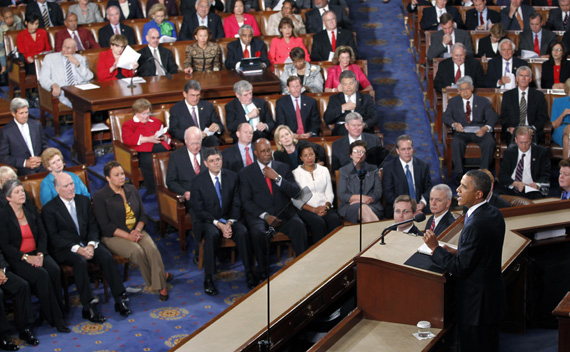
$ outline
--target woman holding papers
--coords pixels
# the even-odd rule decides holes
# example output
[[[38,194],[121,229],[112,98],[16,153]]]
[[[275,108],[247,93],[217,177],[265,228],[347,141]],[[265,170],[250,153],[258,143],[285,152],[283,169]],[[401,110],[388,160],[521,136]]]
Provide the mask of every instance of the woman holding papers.
[[[151,103],[145,99],[138,99],[133,105],[132,109],[134,115],[133,119],[125,122],[122,127],[122,134],[123,142],[128,146],[138,151],[140,166],[144,179],[144,183],[147,190],[147,194],[154,194],[155,192],[152,162],[152,154],[170,150],[171,137],[166,131],[160,120],[151,118]]]
[[[118,66],[119,59],[128,44],[128,41],[126,37],[122,35],[113,35],[110,39],[110,48],[108,51],[104,51],[99,54],[99,59],[97,63],[97,70],[98,80],[101,81],[115,80],[134,76],[134,71],[132,71],[138,67],[138,62],[133,62],[131,66],[133,69],[125,69]]]
[[[569,138],[570,134],[570,78],[564,82],[564,91],[567,96],[554,99],[551,111],[551,118],[552,126],[554,130],[552,134],[552,140],[563,147],[563,159],[567,159],[569,156],[570,142]]]
[[[175,27],[173,23],[169,21],[167,21],[168,17],[166,8],[163,4],[157,3],[151,7],[149,12],[148,17],[152,19],[151,21],[145,24],[143,28],[142,39],[143,44],[148,44],[146,37],[149,29],[153,28],[157,29],[160,35],[161,40],[163,36],[169,37],[174,39],[167,42],[175,41],[177,40],[177,36]]]

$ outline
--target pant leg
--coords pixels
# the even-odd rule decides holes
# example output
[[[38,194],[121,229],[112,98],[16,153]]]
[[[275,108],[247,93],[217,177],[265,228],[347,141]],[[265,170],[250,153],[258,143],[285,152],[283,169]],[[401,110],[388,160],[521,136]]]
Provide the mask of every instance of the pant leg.
[[[4,300],[3,285],[1,285],[0,288],[0,335],[7,335],[11,328],[6,316],[6,313],[4,305]]]
[[[498,325],[486,325],[476,326],[464,324],[459,324],[458,328],[459,332],[460,350],[462,352],[474,352],[485,351],[494,352],[498,351],[499,343],[499,329]]]
[[[299,213],[300,217],[303,221],[312,235],[313,243],[320,241],[327,233],[327,226],[324,219],[318,215],[312,212],[303,209]]]
[[[76,287],[79,294],[81,303],[84,309],[88,309],[92,306],[90,303],[93,297],[93,295],[88,272],[88,260],[80,254],[69,251],[58,254],[58,263],[70,266],[73,268]]]
[[[26,281],[11,271],[7,271],[6,274],[8,281],[0,287],[4,292],[7,297],[13,300],[16,312],[16,326],[18,331],[21,331],[34,323],[34,318],[31,306],[31,294],[30,287]],[[4,299],[0,299],[0,305],[3,300]]]
[[[245,226],[241,222],[237,222],[232,225],[232,239],[235,241],[244,266],[245,272],[249,273],[253,272],[252,268],[251,243],[251,239],[247,230]]]
[[[121,295],[125,292],[125,290],[121,276],[117,270],[115,262],[112,255],[106,247],[100,242],[98,246],[94,251],[94,255],[92,260],[101,268],[104,277],[107,281],[111,289],[111,292],[116,301],[120,299]]]
[[[216,250],[219,246],[220,242],[221,232],[217,227],[210,223],[202,223],[200,226],[202,231],[202,235],[204,240],[203,251],[204,265],[204,269],[205,275],[214,275],[216,271],[216,255],[215,257]]]
[[[453,172],[461,176],[463,172],[463,161],[465,153],[465,148],[468,141],[466,134],[457,132],[453,133],[453,138],[451,142],[452,157],[453,167]]]
[[[490,165],[494,155],[495,149],[495,141],[491,133],[487,133],[482,137],[476,137],[475,135],[475,140],[481,149],[481,161],[480,168],[484,168],[489,169],[489,165]]]
[[[325,234],[328,234],[337,228],[341,226],[342,226],[342,221],[338,213],[335,209],[330,209],[324,217],[325,223],[327,227],[327,233]]]
[[[267,224],[264,220],[256,218],[248,218],[247,223],[252,246],[255,257],[259,268],[264,272],[266,267],[267,259],[267,249],[266,234]]]
[[[151,152],[138,152],[138,156],[140,165],[140,168],[144,178],[144,183],[145,187],[150,194],[155,193],[155,184],[153,171],[152,158],[152,154],[167,151],[163,145],[159,143],[160,144],[154,144],[153,148]]]
[[[151,281],[150,290],[159,290],[163,289],[167,287],[166,282],[166,273],[163,262],[162,257],[159,250],[149,234],[145,231],[143,231],[143,237],[138,242],[145,254],[149,267],[151,277]]]
[[[296,256],[298,256],[304,252],[308,247],[307,243],[307,239],[306,228],[303,222],[299,216],[295,215],[289,219],[278,231],[286,234],[291,240],[293,248],[295,252]]]
[[[147,286],[151,288],[151,275],[150,266],[145,253],[140,244],[120,237],[112,236],[114,237],[102,237],[101,240],[110,251],[121,256],[129,259],[134,264],[140,268],[141,274]]]

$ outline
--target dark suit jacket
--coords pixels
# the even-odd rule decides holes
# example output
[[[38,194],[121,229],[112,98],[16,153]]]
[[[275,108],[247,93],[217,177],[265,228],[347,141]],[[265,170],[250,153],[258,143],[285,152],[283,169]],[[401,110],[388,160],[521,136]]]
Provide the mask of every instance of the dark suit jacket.
[[[391,208],[392,205],[397,196],[406,194],[409,195],[410,193],[404,169],[402,167],[399,157],[387,162],[384,166],[384,171],[382,181],[385,199],[387,208]],[[414,180],[416,197],[415,199],[418,203],[423,196],[426,202],[429,203],[429,199],[432,183],[429,164],[425,161],[415,157],[412,160],[414,175]]]
[[[241,204],[239,190],[239,181],[238,174],[229,170],[222,169],[220,177],[222,201],[222,207],[220,207],[219,199],[216,192],[214,183],[213,183],[209,172],[206,171],[195,177],[192,183],[190,203],[195,215],[194,221],[211,224],[216,220],[223,219],[227,220],[232,219],[239,220],[241,216]]]
[[[549,117],[544,93],[530,87],[526,98],[527,102],[527,115],[528,123],[536,128],[537,137],[540,142],[544,136],[544,126]],[[518,127],[520,120],[520,108],[518,87],[503,93],[503,100],[501,106],[501,121],[505,133],[508,127]]]
[[[479,40],[478,47],[476,55],[476,57],[481,57],[485,56],[490,59],[501,56],[500,55],[500,51],[497,45],[497,49],[496,53],[493,49],[490,35],[489,35],[485,37],[484,37]]]
[[[291,199],[297,196],[300,190],[289,167],[285,164],[276,161],[272,161],[271,166],[278,174],[282,176],[281,186],[278,186],[276,182],[272,180],[272,187],[273,193],[270,192],[258,162],[255,162],[239,171],[240,185],[240,193],[246,220],[258,219],[261,214],[265,212],[271,215],[276,216],[287,207],[279,218],[287,221],[297,213],[292,205],[287,206]]]
[[[441,247],[435,249],[431,258],[434,263],[456,276],[456,311],[459,323],[476,326],[497,324],[501,322],[504,314],[506,303],[506,297],[505,288],[501,271],[501,258],[505,232],[505,221],[499,210],[486,203],[475,210],[463,228],[459,240],[457,257]]]
[[[518,52],[522,54],[522,50],[527,50],[534,51],[534,33],[530,29],[522,32],[519,36],[519,45]],[[548,50],[551,43],[557,41],[557,35],[547,29],[542,29],[542,35],[541,40],[539,44],[540,50],[540,55],[548,55]]]
[[[195,6],[196,0],[181,0],[180,3],[180,15],[185,16],[195,12],[196,11]],[[219,0],[216,0],[214,4],[210,6],[210,8],[209,13],[213,13],[217,10],[220,12],[224,12],[224,3]],[[176,2],[174,2],[174,7],[177,7]],[[230,3],[232,1],[226,1],[226,4]],[[225,11],[228,12],[232,12],[230,11]]]
[[[141,55],[138,61],[139,65],[138,75],[143,77],[156,76],[156,71],[157,63],[155,63],[155,60],[150,60],[153,56],[149,47],[147,46],[137,52],[141,54]],[[174,74],[178,72],[178,68],[176,64],[171,50],[165,48],[159,45],[158,49],[162,65],[165,71],[169,73]]]
[[[235,141],[237,141],[237,137],[235,133],[240,123],[247,122],[245,117],[246,113],[243,107],[237,98],[236,98],[225,105],[226,119],[226,125]],[[266,123],[268,127],[264,134],[270,137],[271,133],[275,127],[275,123],[271,115],[269,107],[264,99],[254,97],[252,101],[255,106],[260,109],[259,116],[261,122]]]
[[[542,89],[551,89],[554,84],[554,64],[549,61],[545,61],[542,65],[541,86]],[[564,83],[570,76],[570,62],[567,60],[562,60],[561,63],[559,81],[560,79],[560,83]]]
[[[99,43],[101,47],[105,48],[110,46],[109,40],[114,34],[112,26],[108,24],[99,29],[98,33]],[[134,45],[137,43],[135,37],[134,30],[130,27],[126,25],[121,23],[120,26],[120,33],[126,37],[129,45]]]
[[[348,135],[333,142],[332,147],[332,171],[336,171],[341,167],[351,162],[349,151],[349,147],[350,148]],[[367,149],[374,147],[381,146],[380,140],[378,136],[374,134],[366,133],[361,134],[363,140],[367,143]]]
[[[530,17],[535,11],[533,7],[526,5],[521,5],[521,8],[523,16],[523,20],[524,28],[520,28],[519,24],[516,18],[516,14],[511,18],[509,16],[510,8],[510,4],[504,8],[500,11],[501,21],[506,30],[530,30]]]
[[[431,35],[431,43],[428,49],[427,56],[428,60],[432,60],[435,58],[444,56],[444,54],[448,52],[446,47],[443,46],[442,42],[444,34],[442,30],[439,30]],[[459,29],[454,29],[455,37],[455,43],[460,43],[464,44],[466,51],[466,56],[474,56],[474,51],[470,35],[467,31]]]
[[[323,30],[323,21],[319,9],[314,8],[305,14],[305,24],[307,33],[316,33]],[[335,13],[337,21],[337,26],[347,30],[352,31],[352,24],[344,8],[340,6],[332,5],[329,4],[329,9]]]
[[[490,199],[488,201],[489,204],[499,209],[510,207],[511,207],[511,204],[505,200],[495,193],[493,192],[491,195]]]
[[[433,6],[431,2],[432,1],[424,0],[418,0],[418,4],[413,9],[411,1],[407,4],[406,8],[408,12],[413,13],[418,11],[418,7],[421,6],[428,6],[432,7]]]
[[[497,57],[488,62],[487,74],[485,78],[485,86],[488,88],[497,88],[497,83],[502,76],[503,66],[503,61],[502,57]],[[528,66],[528,62],[513,56],[512,61],[512,67],[511,71],[516,77],[516,71],[519,67],[524,66]]]
[[[479,14],[475,8],[466,11],[465,26],[465,30],[475,30],[478,25],[479,27]],[[499,12],[487,8],[487,21],[491,21],[494,24],[500,22],[500,16]]]
[[[282,151],[276,150],[273,154],[273,159],[286,164],[290,167],[291,171],[298,167],[300,163],[301,163],[299,159],[300,156],[297,152],[297,158],[296,162],[293,162],[289,155],[286,151]],[[316,162],[322,161],[323,163],[326,159],[326,156],[324,148],[321,145],[304,140],[300,140],[295,147],[297,151],[300,150],[303,145],[308,144],[312,146],[315,151]]]
[[[130,232],[126,225],[126,215],[123,198],[112,190],[109,185],[107,185],[93,195],[93,203],[94,211],[100,230],[100,235],[104,237],[112,237],[114,233],[117,229],[121,229],[127,232]],[[147,223],[148,219],[143,206],[142,200],[138,191],[133,185],[126,184],[123,186],[126,198],[136,219],[136,223],[140,222]]]
[[[86,246],[91,241],[99,242],[99,229],[91,207],[91,200],[87,197],[80,195],[74,197],[79,227],[79,233],[66,206],[59,196],[55,197],[42,208],[42,216],[49,239],[50,248],[53,248],[53,254],[56,258],[60,252],[69,252],[74,245]]]
[[[452,58],[447,58],[439,63],[438,68],[434,82],[434,88],[439,92],[441,92],[443,88],[450,86],[455,83],[455,67]],[[464,63],[465,67],[465,75],[470,76],[473,80],[475,88],[484,87],[485,83],[483,69],[479,61],[468,57],[467,56]]]
[[[373,130],[373,128],[377,123],[376,111],[374,106],[374,102],[372,98],[369,94],[363,94],[359,92],[356,92],[356,106],[355,111],[361,114],[364,122],[367,126],[366,131],[368,132]],[[328,124],[336,124],[334,123],[345,121],[345,118],[349,111],[342,112],[342,105],[346,102],[344,93],[339,93],[334,95],[330,96],[328,105],[324,115],[324,121]]]
[[[227,48],[227,57],[225,63],[226,68],[229,70],[235,69],[236,64],[243,59],[243,51],[242,51],[240,39],[236,39],[238,40],[228,43]],[[265,63],[266,67],[269,67],[271,64],[267,56],[267,50],[263,41],[258,39],[254,38],[250,45],[251,50],[250,57],[257,56],[258,53],[262,62]]]
[[[84,49],[91,49],[100,48],[100,47],[92,33],[88,30],[84,28],[76,28],[82,45]],[[55,37],[55,49],[54,47],[55,52],[60,52],[62,49],[63,43],[65,39],[71,38],[67,28],[56,32]],[[82,50],[79,47],[78,50]]]
[[[180,31],[179,38],[180,41],[189,40],[195,40],[193,33],[195,29],[199,26],[198,18],[195,12],[185,13]],[[212,34],[212,39],[224,38],[225,34],[223,28],[222,21],[220,16],[214,13],[209,13],[207,17],[208,17],[208,27]]]
[[[237,173],[243,168],[245,167],[245,160],[242,159],[240,151],[236,142],[235,144],[227,148],[222,151],[223,161],[223,168],[233,171]],[[253,149],[250,149],[253,155],[252,160],[254,162],[257,160],[255,154],[253,154]],[[251,144],[250,148],[253,148],[253,144]]]
[[[174,192],[181,195],[191,190],[192,183],[193,179],[197,176],[192,166],[187,148],[183,147],[176,150],[170,154],[167,171],[166,180],[166,184],[169,189]],[[208,169],[204,165],[203,151],[200,151],[200,173]]]
[[[302,123],[305,133],[311,132],[314,135],[318,135],[320,130],[320,118],[316,99],[301,94],[300,99],[300,106]],[[277,100],[275,109],[276,117],[276,126],[287,125],[295,134],[298,128],[296,114],[296,108],[290,95],[287,95]]]
[[[487,99],[473,94],[472,119],[471,123],[467,123],[462,98],[461,96],[456,96],[450,99],[448,105],[447,110],[443,113],[442,118],[444,123],[451,126],[455,121],[465,126],[479,126],[488,125],[492,127],[495,125],[498,120],[498,116]]]
[[[53,2],[47,2],[49,16],[53,26],[59,26],[64,25],[64,21],[62,9],[57,3]],[[29,0],[27,4],[26,11],[26,18],[28,18],[31,13],[37,13],[40,19],[39,22],[39,28],[44,28],[44,25],[40,8],[36,1]]]
[[[565,31],[570,28],[570,26],[564,27],[563,19],[562,16],[562,12],[560,8],[550,9],[548,19],[546,25],[543,27],[550,30]]]
[[[533,144],[530,151],[531,153],[531,175],[534,182],[539,183],[549,183],[550,179],[550,173],[551,165],[547,149],[541,146]],[[500,171],[498,177],[499,181],[503,187],[507,188],[515,181],[511,176],[517,167],[518,161],[518,146],[513,146],[506,149],[503,154],[503,158],[501,162]]]
[[[430,7],[424,8],[422,18],[420,22],[420,26],[422,30],[437,30],[439,23],[437,17],[437,12],[434,6]],[[445,7],[447,13],[448,13],[453,17],[453,21],[457,24],[457,28],[461,29],[465,28],[462,18],[457,8],[450,6]]]
[[[181,141],[184,141],[184,134],[187,128],[195,126],[194,122],[184,100],[175,104],[170,110],[169,127],[169,131],[172,137]],[[216,123],[220,128],[220,133],[223,133],[224,127],[211,102],[200,100],[198,104],[198,119],[201,126],[196,126],[202,131],[209,127],[212,123]]]
[[[28,168],[23,167],[25,160],[31,157],[30,153],[26,145],[24,138],[14,120],[12,120],[0,130],[0,162],[10,165],[17,168],[17,174],[21,176],[45,170],[41,166],[33,170]],[[43,151],[49,147],[47,140],[40,122],[29,117],[28,122],[33,149],[35,156],[40,156]]]
[[[451,225],[456,220],[452,213],[448,210],[437,225],[434,230],[435,235],[439,235]],[[428,220],[426,223],[425,231],[429,230],[431,227],[432,223],[434,219],[434,215],[432,215]]]
[[[24,252],[20,251],[22,240],[22,234],[18,220],[11,206],[7,206],[0,209],[0,225],[3,230],[3,234],[0,238],[0,247],[8,263],[13,266],[15,263],[20,262]],[[39,213],[35,209],[31,209],[27,207],[22,207],[34,238],[36,245],[36,251],[47,255],[47,235]]]
[[[136,19],[143,18],[142,10],[141,9],[138,1],[136,0],[127,0],[129,4],[129,16],[126,18],[125,17],[121,8],[118,0],[109,0],[107,4],[107,8],[111,6],[115,6],[119,8],[120,12],[120,20],[123,21],[126,19],[131,19]]]
[[[327,61],[329,58],[329,54],[332,50],[332,46],[330,41],[328,35],[327,31],[322,30],[313,35],[313,46],[311,50],[311,54],[310,59],[313,61]],[[353,33],[349,30],[344,30],[339,28],[337,31],[337,40],[336,44],[337,48],[342,45],[350,46],[354,51],[355,55],[357,55],[357,47],[354,41]]]

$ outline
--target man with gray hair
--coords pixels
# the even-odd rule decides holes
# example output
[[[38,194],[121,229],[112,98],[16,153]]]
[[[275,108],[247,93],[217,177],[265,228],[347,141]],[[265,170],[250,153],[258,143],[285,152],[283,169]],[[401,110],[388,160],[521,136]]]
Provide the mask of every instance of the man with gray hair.
[[[337,48],[341,46],[348,46],[352,48],[357,57],[357,48],[352,31],[346,28],[341,28],[337,27],[337,17],[334,11],[325,11],[322,16],[322,21],[324,25],[324,29],[316,32],[313,38],[313,45],[311,49],[311,60],[316,61],[331,61]],[[309,27],[309,23],[307,21],[307,32]]]
[[[225,65],[228,70],[237,69],[242,59],[257,57],[264,63],[266,68],[270,66],[270,62],[267,56],[267,50],[263,41],[259,39],[253,38],[253,28],[249,25],[242,25],[239,30],[239,38],[235,41],[231,42],[227,44],[227,57],[225,63]]]
[[[129,45],[133,45],[137,43],[136,42],[134,31],[131,27],[124,24],[120,23],[120,9],[116,6],[109,6],[106,11],[106,17],[109,23],[99,29],[98,34],[99,43],[101,47],[106,48],[110,47],[110,39],[113,35],[118,34],[124,35],[127,39]]]
[[[461,77],[468,76],[472,77],[476,88],[484,87],[484,76],[483,69],[480,62],[467,55],[465,47],[462,43],[455,43],[451,48],[451,57],[444,60],[439,63],[437,73],[434,82],[434,88],[439,92],[441,92],[443,88],[451,86],[456,83]]]
[[[447,184],[439,184],[432,187],[430,194],[430,198],[429,202],[431,211],[433,215],[427,220],[425,229],[424,231],[430,230],[437,235],[439,235],[449,227],[455,220],[454,214],[449,211],[452,199],[452,190]]]
[[[238,141],[236,132],[240,124],[246,122],[252,126],[254,131],[253,138],[253,142],[260,138],[272,139],[272,133],[275,124],[271,115],[269,107],[264,99],[253,97],[253,86],[247,80],[241,80],[234,85],[234,91],[237,97],[225,106],[226,118],[226,124],[228,129],[231,133],[234,143]]]
[[[446,57],[452,53],[452,45],[462,43],[466,51],[466,55],[472,57],[474,56],[474,52],[471,38],[468,32],[462,29],[456,29],[453,17],[448,13],[444,13],[440,18],[440,23],[441,29],[431,35],[431,43],[428,49],[427,56],[428,60],[432,60],[439,57]]]
[[[485,81],[485,86],[489,88],[504,88],[506,83],[507,84],[511,83],[511,79],[510,74],[514,74],[519,67],[529,65],[526,61],[513,56],[516,48],[511,39],[506,38],[499,41],[499,47],[500,57],[497,57],[488,62],[488,66]]]
[[[460,95],[454,97],[450,99],[446,110],[442,115],[442,119],[445,124],[453,128],[453,138],[451,144],[453,167],[453,172],[457,178],[463,176],[463,159],[467,143],[474,142],[478,144],[481,149],[481,168],[488,168],[493,156],[495,148],[495,142],[491,133],[493,127],[498,120],[498,116],[487,99],[473,94],[473,80],[468,76],[462,78],[458,81],[459,91]],[[470,127],[466,131],[465,127]]]
[[[382,146],[378,135],[363,132],[365,126],[361,115],[357,112],[351,112],[346,115],[344,127],[345,127],[348,133],[346,136],[333,142],[332,147],[332,170],[333,172],[352,161],[348,152],[350,146],[354,141],[363,140],[367,143],[367,148],[368,150],[374,147]]]
[[[194,35],[194,30],[199,26],[204,26],[209,28],[212,34],[212,39],[224,38],[225,36],[222,24],[222,21],[220,16],[214,13],[210,13],[210,4],[208,0],[198,0],[195,4],[196,11],[182,13],[183,17],[183,20],[179,36],[179,41],[190,40],[195,40]]]

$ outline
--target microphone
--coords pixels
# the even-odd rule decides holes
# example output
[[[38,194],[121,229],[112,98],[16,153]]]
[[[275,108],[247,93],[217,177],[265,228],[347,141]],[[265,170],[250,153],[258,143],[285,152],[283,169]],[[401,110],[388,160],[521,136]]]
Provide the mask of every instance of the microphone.
[[[385,228],[382,233],[381,238],[381,243],[379,244],[383,245],[385,244],[384,239],[385,235],[388,231],[393,230],[402,225],[407,224],[413,222],[421,222],[425,220],[426,218],[425,214],[421,213],[417,213],[412,219],[405,220],[398,223],[396,223]]]
[[[131,88],[133,88],[137,86],[133,84],[133,80],[136,73],[139,72],[142,67],[149,62],[155,59],[152,56],[146,60],[141,64],[139,66],[135,71],[135,72],[131,78],[130,84],[126,87]]]
[[[165,73],[165,75],[169,81],[172,77],[172,74],[166,70],[164,66],[162,65],[160,61],[155,58],[153,57],[155,56],[151,56],[152,59],[156,61],[156,62],[162,69]]]

